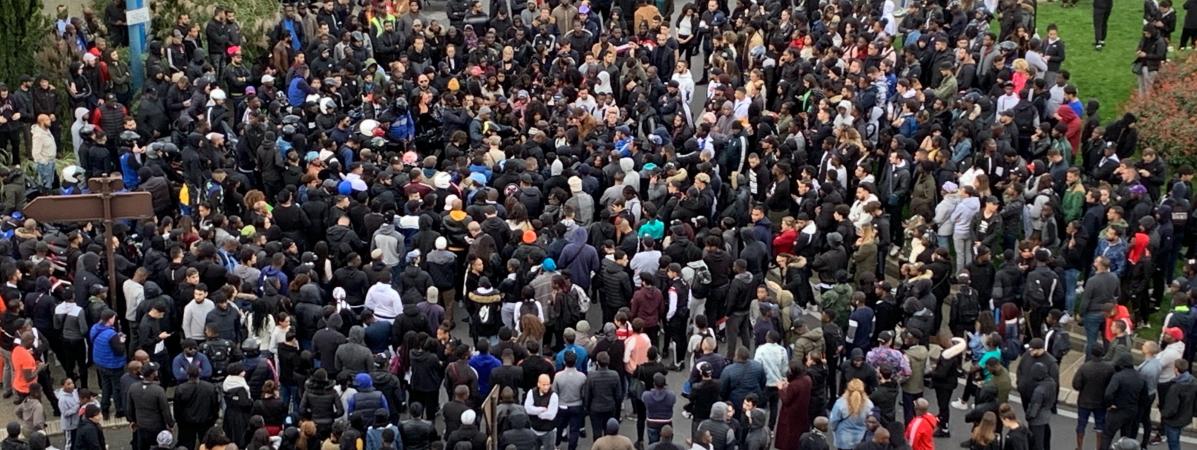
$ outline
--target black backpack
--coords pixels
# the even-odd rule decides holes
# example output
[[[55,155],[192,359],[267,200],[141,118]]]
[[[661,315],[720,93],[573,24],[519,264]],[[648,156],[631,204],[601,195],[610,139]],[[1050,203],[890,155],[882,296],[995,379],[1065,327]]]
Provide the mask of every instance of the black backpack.
[[[952,318],[951,322],[955,324],[964,324],[971,326],[976,320],[980,313],[980,306],[977,291],[970,287],[963,287],[955,296],[955,301],[952,306]]]
[[[233,343],[225,339],[217,339],[207,341],[202,344],[200,349],[203,354],[207,356],[212,366],[212,378],[215,380],[224,378],[226,374],[226,368],[233,360]]]

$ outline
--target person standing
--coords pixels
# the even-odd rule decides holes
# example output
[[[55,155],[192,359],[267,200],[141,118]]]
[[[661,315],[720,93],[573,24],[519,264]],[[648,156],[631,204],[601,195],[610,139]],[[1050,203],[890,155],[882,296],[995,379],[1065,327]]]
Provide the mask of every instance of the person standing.
[[[100,376],[101,387],[103,396],[101,404],[101,408],[106,414],[115,399],[116,405],[116,416],[122,418],[125,414],[125,405],[123,392],[121,392],[119,380],[123,374],[126,360],[125,351],[125,344],[126,336],[115,328],[116,311],[106,309],[101,313],[100,321],[93,325],[89,331],[92,353],[92,360],[96,366]]]
[[[57,155],[57,146],[55,138],[50,128],[52,122],[50,116],[41,113],[37,118],[37,122],[30,128],[31,134],[31,152],[37,177],[36,185],[44,194],[52,191],[55,178],[55,162]]]
[[[103,430],[100,424],[102,420],[101,411],[101,407],[94,404],[90,404],[84,407],[83,418],[76,432],[74,450],[106,450],[107,446]]]
[[[554,450],[557,436],[555,424],[555,420],[560,407],[558,395],[552,391],[551,377],[542,374],[538,379],[536,388],[530,391],[525,398],[524,407],[529,417],[533,431],[536,435],[542,450]]]
[[[207,381],[200,379],[200,369],[193,365],[186,368],[187,381],[178,385],[174,391],[174,411],[178,424],[177,445],[188,448],[195,448],[196,441],[207,435],[208,431],[215,423],[219,415],[220,404],[218,400],[220,393],[215,385]]]
[[[934,450],[935,446],[933,434],[938,427],[938,418],[929,412],[930,402],[923,398],[919,398],[913,401],[913,418],[907,425],[905,433],[906,440],[910,445],[913,450]]]
[[[569,352],[564,357],[565,367],[554,376],[552,382],[552,391],[558,395],[559,405],[556,421],[559,432],[567,430],[568,450],[576,450],[581,427],[586,414],[583,402],[584,388],[587,376],[576,369],[577,353]],[[558,437],[558,441],[562,440]]]
[[[132,386],[127,399],[128,422],[134,427],[133,440],[135,450],[147,450],[156,445],[156,438],[161,431],[173,429],[175,423],[165,391],[158,382],[159,372],[159,366],[155,363],[151,362],[142,367],[142,378],[140,382]]]
[[[609,368],[610,364],[610,356],[605,352],[600,352],[595,358],[597,365],[596,369],[588,373],[584,391],[584,405],[590,416],[593,435],[600,435],[608,418],[617,417],[624,395],[623,384],[618,374]]]
[[[1143,397],[1147,392],[1147,386],[1135,369],[1130,352],[1120,354],[1114,362],[1116,371],[1105,388],[1104,398],[1108,407],[1106,415],[1106,425],[1099,448],[1109,448],[1114,439],[1116,432],[1128,437],[1135,436],[1139,424],[1138,409]]]
[[[1166,41],[1161,35],[1159,30],[1154,24],[1148,24],[1143,27],[1142,38],[1138,46],[1135,62],[1138,66],[1140,71],[1136,73],[1138,81],[1138,88],[1140,95],[1150,95],[1156,76],[1162,64],[1167,58],[1168,45]]]
[[[1091,356],[1091,348],[1102,346],[1101,337],[1105,322],[1107,307],[1113,305],[1121,295],[1120,280],[1110,269],[1112,263],[1104,256],[1097,256],[1092,264],[1096,273],[1087,280],[1081,295],[1079,308],[1086,337],[1085,354]]]
[[[1099,51],[1104,48],[1108,22],[1113,6],[1113,0],[1095,0],[1093,4],[1093,9],[1094,45],[1095,49]]]
[[[1180,432],[1182,428],[1191,424],[1197,402],[1197,381],[1189,371],[1190,365],[1188,361],[1182,360],[1177,360],[1174,366],[1178,375],[1172,382],[1172,386],[1168,390],[1168,394],[1164,397],[1161,412],[1161,419],[1165,437],[1169,450],[1180,450]]]

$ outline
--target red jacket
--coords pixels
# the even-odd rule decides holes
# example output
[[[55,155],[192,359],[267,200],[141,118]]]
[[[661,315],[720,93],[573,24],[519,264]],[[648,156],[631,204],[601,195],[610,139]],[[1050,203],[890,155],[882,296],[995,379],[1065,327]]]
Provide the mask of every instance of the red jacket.
[[[798,236],[798,231],[794,229],[789,229],[782,232],[773,238],[772,247],[774,256],[783,253],[793,254],[794,244]]]
[[[1112,327],[1113,322],[1121,320],[1126,324],[1128,334],[1133,334],[1133,325],[1134,323],[1127,307],[1123,305],[1116,305],[1115,307],[1113,316],[1107,316],[1105,323],[1104,334],[1106,342],[1110,342],[1113,341],[1115,336]]]
[[[912,450],[934,450],[935,446],[933,434],[938,424],[938,418],[929,412],[922,415],[914,417],[907,426],[905,433],[905,437]]]

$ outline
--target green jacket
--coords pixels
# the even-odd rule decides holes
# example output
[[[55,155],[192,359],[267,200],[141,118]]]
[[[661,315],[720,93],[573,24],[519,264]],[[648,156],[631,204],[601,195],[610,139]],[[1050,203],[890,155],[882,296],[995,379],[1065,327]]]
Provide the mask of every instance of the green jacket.
[[[1062,199],[1062,206],[1066,223],[1070,223],[1074,220],[1079,220],[1083,214],[1085,194],[1085,190],[1083,184],[1078,181],[1067,188]]]

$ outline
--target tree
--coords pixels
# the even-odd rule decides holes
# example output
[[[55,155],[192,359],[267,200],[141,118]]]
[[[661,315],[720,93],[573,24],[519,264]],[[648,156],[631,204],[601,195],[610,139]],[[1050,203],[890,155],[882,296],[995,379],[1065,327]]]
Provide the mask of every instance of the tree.
[[[42,10],[42,2],[38,0],[2,0],[0,4],[0,37],[0,79],[13,84],[22,74],[31,74],[36,64],[36,52],[46,41],[46,37],[52,33],[52,23]]]
[[[1197,163],[1197,147],[1192,146],[1197,140],[1197,89],[1192,88],[1197,81],[1197,53],[1192,53],[1173,60],[1163,65],[1157,76],[1155,86],[1149,96],[1134,94],[1126,106],[1127,111],[1133,113],[1138,119],[1136,123],[1143,148],[1153,147],[1175,166]]]

